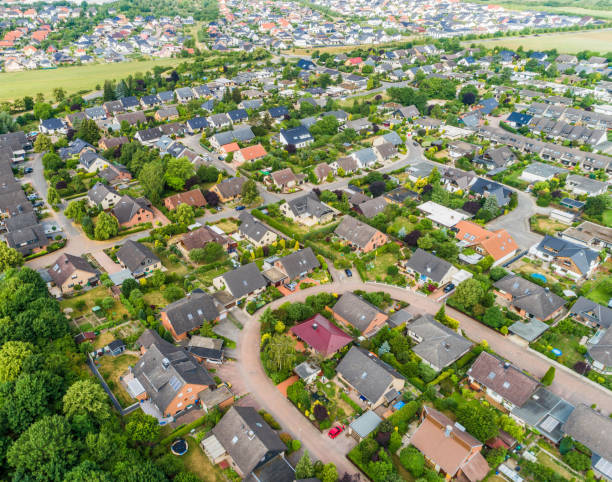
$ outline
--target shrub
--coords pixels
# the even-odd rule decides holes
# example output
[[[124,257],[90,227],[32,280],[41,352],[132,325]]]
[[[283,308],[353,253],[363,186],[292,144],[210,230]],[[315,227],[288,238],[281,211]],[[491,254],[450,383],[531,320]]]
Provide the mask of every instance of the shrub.
[[[569,452],[562,456],[563,460],[573,469],[579,471],[585,471],[591,467],[591,461],[589,457],[575,450]]]
[[[552,383],[554,379],[555,373],[555,367],[551,366],[544,375],[541,380],[542,385],[546,386],[550,386]]]
[[[261,415],[264,420],[272,429],[276,430],[280,430],[281,426],[280,425],[271,414],[270,414],[264,410],[260,410],[258,413]]]
[[[324,405],[320,404],[316,404],[314,407],[313,412],[316,420],[320,422],[321,422],[328,418],[328,413],[327,409]]]
[[[419,477],[422,475],[425,468],[425,458],[414,446],[410,446],[403,449],[400,453],[400,462],[404,468],[410,472],[414,477]]]

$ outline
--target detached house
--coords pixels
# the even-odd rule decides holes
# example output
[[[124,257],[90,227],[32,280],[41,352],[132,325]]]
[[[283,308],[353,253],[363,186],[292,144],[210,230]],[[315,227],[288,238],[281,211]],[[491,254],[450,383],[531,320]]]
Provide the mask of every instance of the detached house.
[[[487,462],[481,453],[483,444],[470,434],[461,426],[455,423],[445,415],[431,407],[425,405],[421,417],[421,423],[409,442],[420,451],[431,466],[445,475],[447,480],[451,479],[469,482],[479,482],[487,476],[490,469]]]
[[[526,374],[511,364],[487,352],[482,352],[474,362],[467,373],[472,388],[484,388],[488,397],[496,403],[501,404],[506,410],[511,411],[516,407],[521,407],[527,402],[540,385],[539,381]]]
[[[294,174],[291,168],[286,168],[281,170],[273,172],[270,176],[274,186],[282,190],[292,189],[297,186],[301,182],[301,178]]]
[[[200,328],[204,322],[218,321],[220,313],[212,296],[198,289],[196,289],[185,297],[168,305],[161,310],[161,321],[164,326],[172,335],[174,339],[178,341],[187,338],[188,333]]]
[[[215,242],[221,245],[225,251],[229,251],[235,248],[237,243],[230,238],[218,228],[205,225],[199,228],[189,232],[183,235],[177,244],[180,251],[186,256],[188,256],[189,252],[194,249],[203,248],[210,242]]]
[[[313,137],[305,126],[301,125],[291,129],[281,129],[280,134],[280,142],[284,145],[293,145],[297,149],[305,147],[315,141]]]
[[[474,163],[483,165],[488,171],[505,168],[513,164],[518,160],[515,154],[506,146],[488,149],[480,156],[478,156],[473,159]]]
[[[458,222],[455,226],[457,230],[455,236],[459,241],[459,246],[472,248],[479,254],[483,256],[491,256],[494,260],[493,266],[501,264],[510,259],[518,252],[519,248],[515,241],[505,229],[501,229],[494,231],[490,231],[477,224],[463,220]]]
[[[116,253],[117,258],[124,269],[128,269],[135,278],[151,274],[154,270],[162,268],[162,263],[150,249],[142,244],[131,240],[127,240]]]
[[[352,327],[365,336],[372,336],[382,328],[388,318],[388,316],[373,305],[353,293],[347,292],[341,296],[333,308],[329,309],[332,313],[338,322],[348,327]]]
[[[287,447],[253,407],[232,406],[229,410],[201,443],[203,449],[213,464],[227,463],[244,480],[289,482],[295,479],[295,473],[283,456]],[[265,477],[262,473],[270,475]]]
[[[122,198],[113,188],[99,182],[88,191],[87,197],[88,203],[92,206],[98,206],[105,210],[111,209]]]
[[[235,199],[241,195],[242,189],[243,184],[248,180],[244,177],[232,177],[224,180],[214,186],[210,190],[215,193],[216,193],[219,198],[221,202],[225,203]]]
[[[345,216],[340,224],[335,229],[334,234],[343,239],[360,252],[367,253],[381,246],[385,245],[388,241],[387,235],[364,223],[350,216]]]
[[[225,289],[236,300],[240,300],[245,297],[250,298],[260,293],[265,289],[267,282],[255,263],[250,263],[227,272],[213,280],[213,285],[220,290]]]
[[[275,261],[274,266],[281,271],[287,276],[287,282],[291,282],[295,280],[303,279],[315,270],[321,266],[319,261],[311,248],[309,247],[294,252],[283,257]]]
[[[95,152],[89,150],[81,153],[79,161],[79,167],[84,169],[90,173],[95,173],[104,169],[109,165],[109,161],[104,158]]]
[[[95,283],[98,277],[98,271],[94,268],[83,258],[75,256],[64,252],[47,271],[54,284],[59,288],[63,294],[69,294],[75,292],[75,286],[83,287]]]
[[[268,154],[264,147],[260,144],[255,144],[257,145],[247,147],[237,150],[234,154],[234,160],[239,163],[250,162],[254,162],[265,157]]]
[[[550,262],[550,266],[558,273],[570,277],[574,279],[589,278],[597,267],[600,260],[599,253],[591,249],[564,239],[547,235],[540,243],[531,247],[529,251],[530,255],[544,260]]]
[[[207,205],[206,201],[200,189],[194,189],[189,191],[181,193],[176,194],[168,197],[164,199],[164,204],[167,209],[171,211],[176,209],[181,204],[185,204],[189,205],[193,207],[203,207]]]
[[[459,270],[447,261],[440,258],[435,255],[420,248],[418,248],[404,264],[403,267],[407,272],[413,275],[417,283],[421,284],[426,282],[431,283],[436,283],[440,286],[450,283]]]
[[[570,310],[569,313],[574,319],[584,324],[598,328],[609,328],[612,324],[612,308],[607,307],[581,296],[576,301]]]
[[[139,224],[153,221],[155,216],[154,212],[149,201],[143,197],[135,199],[128,195],[124,195],[116,204],[112,210],[112,213],[118,221],[121,227],[132,227]]]
[[[371,409],[375,409],[384,403],[394,401],[405,384],[404,377],[390,366],[381,360],[375,355],[362,348],[353,346],[343,358],[337,366],[337,374],[340,380],[347,384],[361,396],[366,399]]]
[[[275,242],[278,238],[277,234],[255,218],[248,212],[242,212],[239,217],[241,223],[238,230],[241,236],[256,247],[269,245]]]
[[[162,339],[155,330],[146,330],[137,341],[141,348],[142,357],[131,369],[133,380],[128,383],[128,392],[142,403],[150,403],[153,411],[157,411],[159,419],[170,421],[179,416],[194,406],[199,401],[199,393],[216,385],[210,373],[190,354],[181,347],[176,346]]]
[[[307,344],[313,352],[319,353],[327,358],[332,356],[339,350],[350,343],[353,339],[347,334],[326,318],[319,314],[317,314],[307,320],[291,328],[291,332],[300,340]]]
[[[549,290],[527,280],[517,275],[510,274],[494,283],[496,294],[510,301],[511,305],[521,316],[542,321],[553,319],[558,316],[561,312],[565,303],[564,299],[553,293]]]
[[[291,199],[285,203],[281,204],[280,209],[281,213],[288,218],[294,221],[307,226],[312,226],[318,224],[325,224],[333,220],[334,211],[328,206],[320,201],[315,193],[312,191],[300,197]]]

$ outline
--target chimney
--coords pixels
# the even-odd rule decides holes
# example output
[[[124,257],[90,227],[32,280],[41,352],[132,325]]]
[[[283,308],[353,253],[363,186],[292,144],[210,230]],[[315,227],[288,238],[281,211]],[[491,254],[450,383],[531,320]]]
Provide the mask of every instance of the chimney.
[[[168,358],[163,358],[162,361],[162,366],[164,370],[167,370],[170,365],[170,362]]]
[[[504,369],[508,369],[510,367],[510,363],[508,362],[504,362]]]
[[[447,425],[445,429],[445,437],[449,438],[452,432],[452,427],[451,425]]]
[[[315,330],[318,328],[318,324],[316,322],[312,324],[312,329]]]

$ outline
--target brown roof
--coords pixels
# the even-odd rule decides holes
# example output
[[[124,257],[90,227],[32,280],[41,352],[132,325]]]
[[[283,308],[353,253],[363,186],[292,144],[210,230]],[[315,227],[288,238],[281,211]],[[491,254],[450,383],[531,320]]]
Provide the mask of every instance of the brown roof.
[[[424,418],[420,426],[409,441],[429,459],[441,467],[442,471],[454,477],[460,469],[470,474],[470,480],[482,480],[489,470],[485,460],[483,465],[480,460],[474,462],[470,460],[476,457],[482,457],[479,452],[468,459],[473,449],[483,445],[470,434],[456,426],[453,421],[443,414],[432,408],[425,406],[424,411]]]
[[[168,197],[164,199],[164,203],[166,207],[170,210],[176,209],[178,205],[182,203],[187,204],[194,207],[202,207],[206,205],[206,201],[200,189],[193,189],[193,190],[181,193],[176,194]]]
[[[482,352],[468,371],[468,375],[472,377],[477,382],[493,391],[508,401],[519,407],[526,403],[531,396],[540,385],[539,381],[527,375],[509,363],[502,360],[486,352]]]
[[[290,168],[286,168],[279,171],[273,172],[271,176],[275,184],[280,186],[284,186],[291,182],[298,182],[298,179]]]
[[[211,242],[216,242],[224,246],[228,244],[229,240],[228,238],[215,232],[207,226],[204,226],[186,234],[181,238],[181,242],[185,249],[189,251],[198,248],[202,248]]]
[[[61,287],[63,284],[75,271],[80,270],[88,272],[94,277],[97,273],[95,269],[83,258],[66,253],[64,253],[58,258],[54,264],[48,271],[49,276],[52,278],[56,285]]]
[[[108,149],[115,147],[125,144],[129,142],[129,139],[125,136],[119,136],[121,137],[116,137],[104,138],[100,139],[100,140],[98,144],[100,147],[106,146],[104,147]]]

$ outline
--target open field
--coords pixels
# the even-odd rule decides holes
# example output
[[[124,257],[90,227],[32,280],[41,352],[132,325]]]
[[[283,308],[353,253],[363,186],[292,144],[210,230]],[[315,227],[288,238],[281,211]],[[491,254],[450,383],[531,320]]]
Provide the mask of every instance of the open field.
[[[555,0],[554,5],[546,5],[544,1],[538,0],[502,0],[495,3],[508,9],[515,10],[531,10],[544,11],[552,13],[562,13],[597,17],[605,19],[612,19],[612,10],[599,7],[605,7],[599,0]],[[482,0],[476,0],[477,3],[489,3]]]
[[[575,32],[561,32],[546,34],[542,34],[518,37],[508,37],[496,39],[476,40],[463,42],[464,45],[469,45],[473,43],[482,44],[489,48],[497,46],[513,49],[523,46],[524,50],[543,50],[556,49],[560,53],[576,53],[585,50],[597,51],[603,53],[610,51],[612,43],[612,30],[607,29],[603,30],[595,30]]]
[[[102,85],[105,80],[120,79],[132,74],[143,73],[157,66],[166,66],[173,67],[186,60],[178,58],[169,58],[130,62],[110,63],[62,67],[50,70],[33,70],[18,72],[0,73],[0,101],[5,101],[23,97],[28,95],[33,97],[38,93],[43,93],[46,98],[51,98],[53,89],[57,87],[63,87],[70,94],[82,91],[89,91],[95,89],[96,85]]]

